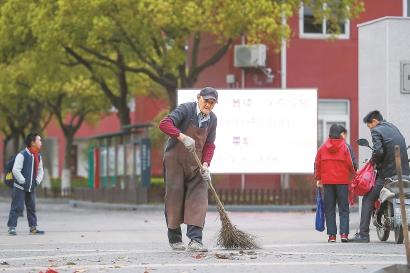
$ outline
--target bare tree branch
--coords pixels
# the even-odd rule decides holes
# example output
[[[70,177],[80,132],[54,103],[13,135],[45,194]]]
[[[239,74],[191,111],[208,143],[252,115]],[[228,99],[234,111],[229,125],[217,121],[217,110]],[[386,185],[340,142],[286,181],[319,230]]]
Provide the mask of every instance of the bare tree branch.
[[[117,65],[117,62],[114,60],[100,53],[99,52],[92,49],[84,46],[80,46],[79,48],[84,51],[92,55],[101,60],[105,61],[114,65]]]
[[[193,41],[191,57],[191,63],[190,67],[194,68],[195,67],[197,66],[197,61],[199,49],[200,42],[201,40],[200,33],[198,32],[196,33],[195,33],[193,37]]]
[[[156,52],[157,55],[161,57],[162,55],[163,57],[163,53],[160,48],[158,40],[154,37],[151,37],[151,39],[153,42],[154,48]]]
[[[188,76],[190,80],[190,81],[195,80],[202,71],[210,66],[211,66],[218,62],[225,54],[229,48],[232,43],[232,39],[229,39],[226,43],[215,52],[210,58],[200,65],[196,67],[191,67],[190,72]]]
[[[42,128],[41,126],[41,131],[44,131],[51,121],[53,116],[53,112],[51,111],[50,110],[48,116],[45,120],[45,123],[44,121]]]
[[[124,68],[128,71],[130,71],[136,73],[142,73],[146,75],[154,81],[158,83],[163,86],[175,86],[176,89],[176,87],[175,83],[171,82],[168,78],[164,77],[157,76],[155,73],[146,68],[141,68],[143,67],[136,68],[127,66]]]
[[[102,77],[98,76],[98,75],[95,70],[90,61],[87,60],[81,56],[71,48],[64,46],[64,48],[68,54],[69,54],[73,57],[89,70],[91,74],[91,78],[99,84],[101,88],[104,93],[110,100],[114,105],[114,106],[118,106],[118,97],[114,95],[114,94],[105,81]]]
[[[120,51],[117,51],[117,63],[120,68],[120,69],[118,72],[118,81],[120,92],[120,97],[125,101],[127,100],[128,90],[127,80],[126,75],[125,65],[124,61],[123,56]]]

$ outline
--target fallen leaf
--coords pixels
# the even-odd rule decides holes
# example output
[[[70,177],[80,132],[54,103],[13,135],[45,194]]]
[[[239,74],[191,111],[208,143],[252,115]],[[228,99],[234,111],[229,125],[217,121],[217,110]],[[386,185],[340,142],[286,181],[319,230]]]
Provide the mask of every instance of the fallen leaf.
[[[229,259],[228,255],[223,254],[215,253],[215,257],[219,259]]]
[[[228,254],[222,253],[216,253],[214,254],[216,258],[221,259],[238,260],[239,258],[240,257],[236,257],[240,255],[236,253],[226,253]]]
[[[71,261],[70,261],[65,264],[67,265],[75,265],[77,264]]]
[[[206,255],[202,253],[200,253],[198,254],[193,256],[193,258],[198,259],[202,259],[202,258],[206,257]]]

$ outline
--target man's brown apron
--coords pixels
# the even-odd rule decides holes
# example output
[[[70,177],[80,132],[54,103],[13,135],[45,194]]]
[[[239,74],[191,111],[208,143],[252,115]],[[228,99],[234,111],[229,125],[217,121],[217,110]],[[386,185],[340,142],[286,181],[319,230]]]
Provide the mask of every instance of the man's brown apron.
[[[166,191],[165,196],[165,206],[168,228],[174,229],[179,227],[183,223],[200,227],[204,226],[206,213],[208,205],[208,184],[202,180],[199,168],[192,155],[179,140],[176,145],[164,154],[165,180]],[[199,158],[202,158],[202,152],[208,133],[208,128],[199,128],[191,124],[184,134],[192,137],[195,141],[196,152]]]

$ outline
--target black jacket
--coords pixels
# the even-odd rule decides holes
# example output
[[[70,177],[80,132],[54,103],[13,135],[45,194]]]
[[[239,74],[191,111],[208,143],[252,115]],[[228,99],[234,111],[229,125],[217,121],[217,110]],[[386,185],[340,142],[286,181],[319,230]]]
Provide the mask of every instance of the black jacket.
[[[395,152],[394,145],[399,145],[401,153],[402,175],[410,175],[407,150],[406,142],[404,138],[400,132],[398,128],[391,123],[385,121],[381,121],[375,128],[371,129],[371,133],[373,145],[373,151],[371,160],[376,163],[376,167],[378,172],[378,177],[384,179],[396,175]]]

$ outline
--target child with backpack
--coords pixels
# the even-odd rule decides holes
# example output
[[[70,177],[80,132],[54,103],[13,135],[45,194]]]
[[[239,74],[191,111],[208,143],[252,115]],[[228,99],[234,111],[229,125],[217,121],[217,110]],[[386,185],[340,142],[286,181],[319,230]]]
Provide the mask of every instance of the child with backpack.
[[[329,134],[329,138],[318,150],[315,161],[315,177],[318,188],[323,186],[324,192],[324,205],[326,225],[328,237],[328,242],[335,242],[337,233],[336,218],[336,203],[338,204],[340,221],[340,237],[342,242],[348,242],[349,226],[349,215],[348,192],[348,186],[351,180],[351,176],[355,173],[357,166],[353,152],[351,148],[345,141],[347,130],[341,125],[334,124],[330,127]]]
[[[7,225],[9,235],[16,235],[17,219],[22,212],[25,204],[26,205],[27,217],[31,234],[37,235],[44,234],[44,231],[38,230],[37,227],[37,219],[35,207],[35,189],[41,182],[44,176],[43,165],[40,151],[42,144],[40,135],[36,133],[31,133],[26,136],[25,142],[27,147],[18,154],[16,155],[12,169],[13,184],[11,208]],[[6,174],[6,180],[10,179],[10,174]],[[11,166],[12,159],[10,163]]]

